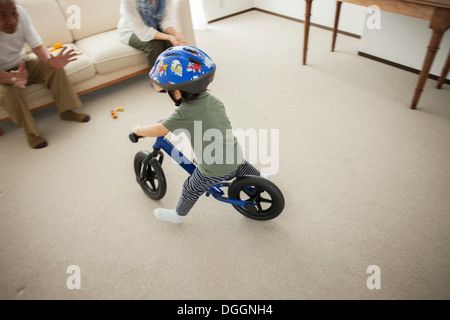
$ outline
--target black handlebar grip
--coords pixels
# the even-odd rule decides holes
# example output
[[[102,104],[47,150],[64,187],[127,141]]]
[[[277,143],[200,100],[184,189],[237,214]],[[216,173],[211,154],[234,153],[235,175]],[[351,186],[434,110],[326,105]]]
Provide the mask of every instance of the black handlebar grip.
[[[132,133],[129,134],[129,138],[131,142],[136,143],[137,143],[140,138],[142,137],[140,136],[139,136],[132,132]]]

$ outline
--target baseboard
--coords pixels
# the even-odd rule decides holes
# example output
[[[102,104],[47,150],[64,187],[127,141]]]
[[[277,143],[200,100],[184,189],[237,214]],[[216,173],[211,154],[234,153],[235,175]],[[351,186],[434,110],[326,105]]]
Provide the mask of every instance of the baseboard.
[[[241,11],[228,15],[215,19],[208,21],[208,23],[214,23],[223,20],[239,15],[255,10],[257,8],[251,8]]]
[[[420,74],[421,70],[416,69],[397,63],[388,60],[375,56],[374,56],[360,51],[359,50],[358,55],[366,58],[392,66],[415,74]],[[430,74],[429,73],[428,78],[434,80],[439,80],[439,76],[438,76]],[[446,84],[450,84],[450,80],[448,79],[447,79],[443,82]]]
[[[254,8],[252,9],[261,12],[279,17],[293,21],[301,23],[304,23],[304,20],[299,19],[280,14],[265,10],[258,8]],[[352,37],[359,39],[361,38],[359,35],[344,31],[337,29],[337,33]],[[310,22],[310,26],[312,26],[326,30],[331,31],[333,30],[333,28],[314,23]]]
[[[215,19],[207,22],[209,23],[213,23],[239,15],[252,11],[257,11],[275,16],[300,23],[304,23],[304,20],[299,19],[284,15],[276,13],[266,10],[254,7],[252,8],[241,11],[228,15]],[[344,35],[360,39],[359,35],[344,31],[338,30],[337,32]],[[314,23],[310,23],[310,25],[319,28],[331,31],[333,30],[333,28]]]

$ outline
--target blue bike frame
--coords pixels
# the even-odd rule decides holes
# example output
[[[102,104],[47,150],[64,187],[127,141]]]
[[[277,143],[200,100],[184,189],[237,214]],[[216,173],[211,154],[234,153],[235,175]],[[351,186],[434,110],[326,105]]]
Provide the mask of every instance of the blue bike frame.
[[[176,148],[165,136],[159,136],[156,140],[153,146],[154,150],[157,151],[161,149],[165,151],[168,155],[174,159],[176,159],[177,163],[191,175],[194,171],[196,169],[196,165],[183,155],[183,153]],[[248,205],[253,206],[257,205],[253,202],[234,199],[231,199],[224,197],[225,193],[220,189],[223,187],[229,187],[230,183],[225,182],[213,186],[205,193],[208,197],[211,193],[214,198],[220,201],[231,204],[241,206],[246,206]]]

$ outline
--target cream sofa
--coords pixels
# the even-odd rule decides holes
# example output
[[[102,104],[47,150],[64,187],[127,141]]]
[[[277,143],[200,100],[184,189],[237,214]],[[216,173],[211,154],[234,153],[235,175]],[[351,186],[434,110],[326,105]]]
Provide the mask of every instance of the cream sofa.
[[[42,39],[45,46],[50,47],[57,43],[73,44],[82,51],[77,60],[68,64],[65,68],[67,74],[76,91],[80,95],[139,74],[148,70],[144,53],[120,42],[117,26],[119,15],[120,0],[16,0],[17,4],[25,8]],[[172,0],[173,11],[177,20],[178,28],[184,35],[188,44],[195,46],[195,40],[190,12],[189,0]],[[24,89],[30,110],[36,110],[54,104],[50,91],[45,88],[40,84],[33,84]],[[2,107],[0,102],[0,122],[9,120],[7,113]],[[0,135],[3,133],[0,127]]]

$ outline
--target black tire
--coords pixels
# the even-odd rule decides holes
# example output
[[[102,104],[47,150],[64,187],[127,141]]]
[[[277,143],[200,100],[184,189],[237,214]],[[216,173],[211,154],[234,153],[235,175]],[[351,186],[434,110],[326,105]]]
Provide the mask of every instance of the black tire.
[[[134,162],[134,168],[136,176],[137,181],[147,196],[154,200],[158,200],[162,199],[165,195],[167,188],[167,184],[166,180],[165,175],[161,166],[162,158],[162,153],[160,153],[155,157],[151,157],[146,165],[145,163],[150,155],[149,151],[140,151],[135,155]],[[160,158],[157,156],[160,155]]]
[[[272,182],[264,178],[256,176],[243,176],[234,180],[228,190],[228,197],[231,199],[235,199],[245,201],[250,201],[256,203],[256,205],[245,206],[233,205],[235,209],[246,217],[257,220],[268,220],[276,218],[283,210],[285,205],[285,200],[283,195],[279,188]]]

